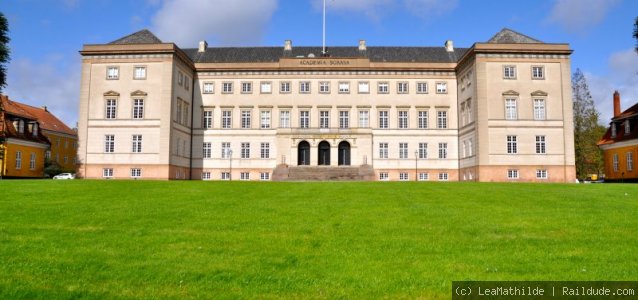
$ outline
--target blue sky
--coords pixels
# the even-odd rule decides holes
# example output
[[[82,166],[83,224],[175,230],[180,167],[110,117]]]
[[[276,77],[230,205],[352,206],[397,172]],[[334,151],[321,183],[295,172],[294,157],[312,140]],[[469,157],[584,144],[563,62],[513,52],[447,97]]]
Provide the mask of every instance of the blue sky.
[[[175,42],[181,47],[194,47],[199,40],[207,40],[210,46],[282,46],[285,39],[292,39],[293,45],[321,45],[322,0],[2,0],[0,9],[9,19],[12,57],[8,70],[8,87],[3,91],[13,99],[36,106],[44,105],[73,127],[77,119],[80,78],[80,57],[78,53],[83,44],[106,43],[146,27],[166,42]],[[572,58],[572,71],[579,67],[586,75],[603,123],[611,117],[611,95],[615,89],[621,92],[623,110],[638,101],[638,54],[632,51],[636,41],[632,38],[633,22],[638,15],[638,0],[554,0],[518,1],[434,0],[328,0],[327,31],[327,45],[356,45],[359,39],[365,39],[371,46],[442,46],[445,40],[453,40],[456,47],[469,47],[475,42],[486,41],[502,28],[507,27],[548,43],[569,43],[574,52]]]

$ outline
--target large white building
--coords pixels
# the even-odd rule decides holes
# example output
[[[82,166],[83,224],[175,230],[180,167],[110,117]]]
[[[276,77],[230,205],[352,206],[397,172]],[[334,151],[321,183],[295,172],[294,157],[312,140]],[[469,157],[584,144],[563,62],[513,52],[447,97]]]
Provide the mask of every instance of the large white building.
[[[572,182],[575,178],[569,45],[544,43],[506,28],[485,43],[476,43],[469,48],[455,48],[450,40],[440,47],[372,47],[360,40],[358,47],[329,47],[324,55],[320,47],[295,47],[289,40],[281,47],[212,48],[202,41],[197,49],[182,49],[173,43],[165,43],[145,29],[107,44],[85,45],[82,50],[82,75],[79,129],[80,176],[91,178],[296,180],[329,179],[389,180],[510,181]]]

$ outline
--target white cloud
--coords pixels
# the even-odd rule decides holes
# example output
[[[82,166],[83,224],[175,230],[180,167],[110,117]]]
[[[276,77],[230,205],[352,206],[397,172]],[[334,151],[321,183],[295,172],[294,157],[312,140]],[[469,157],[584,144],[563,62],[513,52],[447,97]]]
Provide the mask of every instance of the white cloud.
[[[602,22],[611,8],[613,8],[620,0],[556,0],[553,8],[547,20],[551,23],[557,23],[567,31],[573,33],[584,33]]]
[[[278,5],[278,0],[231,0],[164,0],[159,10],[152,18],[152,31],[157,34],[160,39],[167,42],[175,42],[181,47],[195,47],[200,40],[208,39],[209,44],[228,45],[254,44],[261,42],[264,33]]]
[[[52,57],[47,61],[42,63],[35,63],[28,59],[19,58],[12,60],[8,67],[8,80],[6,89],[4,91],[12,100],[37,107],[46,106],[57,117],[70,127],[74,127],[78,118],[80,78],[80,63],[74,63],[65,67],[60,67],[60,62],[65,59],[58,56]]]

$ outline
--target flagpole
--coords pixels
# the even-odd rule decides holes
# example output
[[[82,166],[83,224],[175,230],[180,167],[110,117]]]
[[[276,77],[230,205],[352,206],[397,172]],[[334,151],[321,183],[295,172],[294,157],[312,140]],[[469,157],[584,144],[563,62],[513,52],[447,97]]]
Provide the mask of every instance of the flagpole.
[[[323,0],[323,46],[322,53],[325,57],[326,51],[326,11],[326,0]]]

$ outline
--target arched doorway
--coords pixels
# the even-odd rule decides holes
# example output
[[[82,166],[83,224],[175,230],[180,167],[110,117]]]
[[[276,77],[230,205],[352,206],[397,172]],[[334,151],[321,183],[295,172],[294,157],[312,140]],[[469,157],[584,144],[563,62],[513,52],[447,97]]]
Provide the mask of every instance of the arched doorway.
[[[347,141],[343,141],[339,143],[338,148],[338,165],[349,165],[351,164],[350,159],[350,145]]]
[[[323,141],[319,143],[318,148],[318,165],[330,165],[330,145],[327,141]]]
[[[310,146],[308,142],[307,141],[303,141],[298,144],[298,165],[309,165],[310,163]]]

